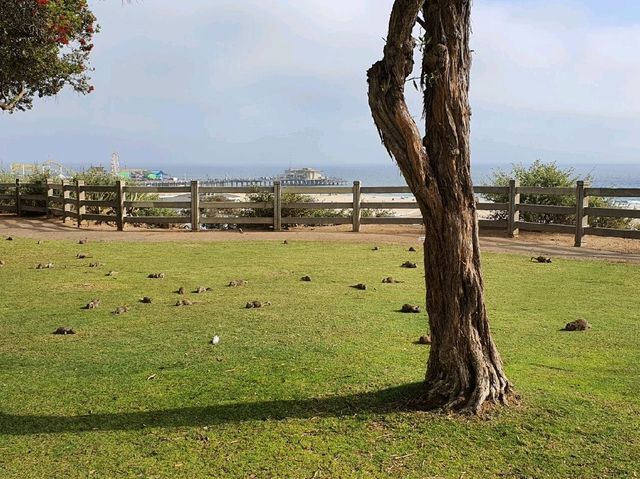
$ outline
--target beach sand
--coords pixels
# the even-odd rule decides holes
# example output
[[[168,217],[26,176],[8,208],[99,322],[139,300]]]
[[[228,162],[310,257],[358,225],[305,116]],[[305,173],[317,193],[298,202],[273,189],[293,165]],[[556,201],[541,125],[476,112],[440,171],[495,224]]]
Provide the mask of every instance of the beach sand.
[[[389,205],[379,209],[388,210],[394,217],[409,218],[420,218],[421,214],[419,208],[393,208],[393,203],[397,203],[416,202],[412,194],[362,194],[360,201],[370,203],[388,203]],[[313,197],[313,202],[324,203],[351,203],[354,197],[348,193],[342,194],[325,194],[307,195]],[[231,201],[237,201],[241,202],[248,201],[247,194],[224,194]],[[478,212],[479,219],[488,219],[492,212],[484,210]]]

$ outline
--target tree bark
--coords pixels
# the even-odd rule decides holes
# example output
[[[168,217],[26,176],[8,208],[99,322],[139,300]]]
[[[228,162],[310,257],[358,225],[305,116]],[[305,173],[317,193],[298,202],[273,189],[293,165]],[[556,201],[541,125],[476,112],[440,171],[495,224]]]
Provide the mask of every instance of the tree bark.
[[[471,59],[469,47],[471,0],[396,0],[391,15],[383,59],[372,66],[368,73],[370,109],[384,145],[398,164],[420,207],[426,230],[424,246],[425,256],[426,299],[432,342],[427,368],[425,396],[420,400],[427,407],[477,413],[486,401],[505,404],[512,388],[504,373],[501,358],[491,337],[485,305],[480,260],[478,229],[470,170],[470,112],[468,94]],[[425,31],[422,40],[422,86],[424,94],[425,137],[422,138],[405,102],[404,87],[414,67],[413,56],[416,43],[412,33],[417,20]]]

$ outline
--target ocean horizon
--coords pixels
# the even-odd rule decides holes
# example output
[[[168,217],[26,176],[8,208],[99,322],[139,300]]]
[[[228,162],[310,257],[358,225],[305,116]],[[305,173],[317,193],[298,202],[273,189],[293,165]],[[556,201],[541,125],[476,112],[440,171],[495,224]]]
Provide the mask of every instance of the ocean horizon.
[[[240,164],[218,165],[193,165],[183,164],[174,166],[168,165],[157,165],[153,167],[146,165],[140,165],[152,169],[162,169],[170,175],[182,179],[198,179],[234,177],[244,178],[276,176],[288,168],[312,167],[322,171],[325,176],[340,178],[348,182],[358,180],[365,186],[402,186],[406,184],[398,168],[392,161],[387,164],[325,166],[314,164],[274,164],[258,164],[246,165]],[[570,168],[578,179],[590,179],[593,187],[612,187],[635,188],[640,187],[640,165],[636,164],[558,164],[562,168]],[[480,163],[472,165],[472,177],[475,185],[486,185],[491,184],[492,173],[498,170],[511,171],[511,164],[493,164]]]

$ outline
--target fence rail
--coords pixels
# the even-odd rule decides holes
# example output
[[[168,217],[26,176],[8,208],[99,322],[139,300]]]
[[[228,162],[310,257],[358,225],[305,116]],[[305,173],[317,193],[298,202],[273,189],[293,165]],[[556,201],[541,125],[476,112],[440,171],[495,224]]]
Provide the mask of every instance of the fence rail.
[[[370,210],[399,209],[419,209],[416,201],[367,201],[365,194],[412,194],[408,187],[385,186],[365,187],[357,181],[350,187],[339,186],[327,187],[283,186],[276,181],[273,186],[243,187],[201,187],[198,181],[193,181],[190,186],[127,186],[119,180],[115,185],[86,185],[81,181],[44,184],[22,183],[18,180],[14,183],[0,183],[0,212],[19,214],[27,213],[41,213],[51,217],[61,217],[63,222],[72,219],[80,226],[83,221],[114,222],[120,231],[127,224],[189,224],[192,230],[198,231],[202,225],[271,225],[277,232],[284,225],[308,225],[351,224],[353,231],[359,231],[362,224],[422,224],[422,217],[375,217],[362,213]],[[513,179],[508,186],[476,186],[473,191],[478,195],[496,194],[508,196],[508,203],[496,203],[477,200],[476,210],[506,212],[507,219],[479,219],[479,227],[505,230],[508,235],[516,236],[520,230],[568,233],[575,235],[575,245],[580,246],[585,235],[640,239],[640,231],[593,227],[589,226],[588,217],[603,217],[640,219],[640,209],[603,207],[589,207],[589,196],[597,196],[611,198],[640,198],[640,188],[593,188],[579,180],[574,188],[522,187]],[[351,194],[352,201],[314,202],[282,202],[285,193],[299,193],[321,195]],[[575,196],[575,206],[562,206],[521,203],[521,195]],[[576,216],[573,224],[546,224],[521,221],[520,214],[525,212],[543,214]],[[270,201],[213,201],[212,195],[230,193],[254,193],[259,192],[274,195]],[[350,215],[317,217],[282,216],[283,210],[350,210]],[[137,208],[162,208],[180,210],[182,214],[174,216],[134,216],[131,211]],[[139,195],[145,193],[181,195],[190,197],[183,200],[139,200]],[[259,209],[273,212],[270,217],[239,216],[236,212],[248,209]]]

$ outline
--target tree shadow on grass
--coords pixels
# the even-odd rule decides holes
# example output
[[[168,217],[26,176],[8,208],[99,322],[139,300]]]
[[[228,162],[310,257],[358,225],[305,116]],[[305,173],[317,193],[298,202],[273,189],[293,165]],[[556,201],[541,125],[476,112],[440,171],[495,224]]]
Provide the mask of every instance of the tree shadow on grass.
[[[379,414],[417,410],[418,399],[424,387],[423,383],[414,383],[373,392],[361,393],[345,396],[291,400],[278,400],[242,403],[220,404],[198,407],[189,407],[152,411],[111,413],[76,416],[49,416],[0,414],[0,434],[13,435],[24,435],[50,433],[72,433],[92,431],[105,431],[136,430],[145,428],[199,426],[267,420],[302,419],[316,417],[341,417],[362,414]]]

